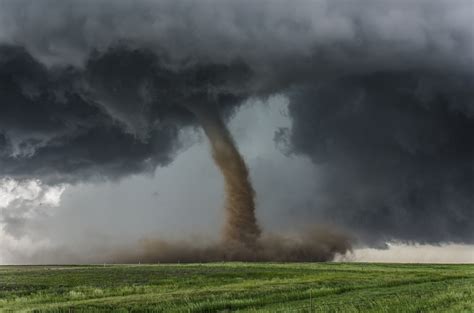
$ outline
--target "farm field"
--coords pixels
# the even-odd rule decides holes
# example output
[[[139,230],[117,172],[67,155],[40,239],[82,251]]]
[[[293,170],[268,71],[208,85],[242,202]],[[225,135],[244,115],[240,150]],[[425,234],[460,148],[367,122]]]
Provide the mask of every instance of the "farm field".
[[[474,265],[425,265],[338,263],[212,263],[206,264],[109,265],[45,266],[0,266],[0,312],[100,312],[104,311],[127,312],[320,312],[474,312]]]

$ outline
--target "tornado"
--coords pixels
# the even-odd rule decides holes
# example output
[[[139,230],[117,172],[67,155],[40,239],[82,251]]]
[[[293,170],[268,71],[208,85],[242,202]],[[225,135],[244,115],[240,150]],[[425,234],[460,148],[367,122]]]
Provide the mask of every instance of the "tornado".
[[[223,228],[222,239],[224,243],[233,244],[241,244],[248,248],[254,248],[261,233],[255,214],[255,193],[251,183],[247,166],[237,147],[231,134],[221,117],[216,105],[194,105],[190,110],[195,114],[209,140],[213,159],[223,176],[225,184],[225,202],[224,206],[226,215],[225,223]]]

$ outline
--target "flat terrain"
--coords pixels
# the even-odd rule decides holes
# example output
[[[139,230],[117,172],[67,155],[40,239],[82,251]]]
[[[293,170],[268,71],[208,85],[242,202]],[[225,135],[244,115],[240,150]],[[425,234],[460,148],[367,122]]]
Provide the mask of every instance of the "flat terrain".
[[[109,311],[124,312],[228,312],[232,311],[247,312],[310,312],[311,308],[313,312],[474,312],[474,265],[416,265],[337,263],[288,263],[284,264],[262,263],[214,263],[208,264],[72,266],[0,266],[0,311],[73,312]]]

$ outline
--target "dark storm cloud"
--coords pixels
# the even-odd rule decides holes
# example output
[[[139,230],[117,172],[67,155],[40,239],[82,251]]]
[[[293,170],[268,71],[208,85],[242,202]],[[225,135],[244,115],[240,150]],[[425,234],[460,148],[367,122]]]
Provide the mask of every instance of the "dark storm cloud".
[[[81,74],[77,69],[48,69],[36,61],[23,48],[3,46],[0,52],[0,93],[2,101],[1,114],[3,145],[1,160],[2,174],[17,177],[38,177],[48,180],[70,181],[80,179],[85,175],[90,176],[103,174],[114,177],[123,173],[133,173],[161,162],[166,163],[169,159],[169,149],[176,136],[176,129],[171,128],[162,130],[157,129],[151,136],[149,144],[139,140],[131,133],[127,133],[124,127],[110,116],[95,102],[89,99],[81,92],[78,79]],[[160,139],[160,148],[153,147],[153,142]]]
[[[425,241],[473,241],[472,190],[474,178],[472,138],[474,126],[473,91],[474,32],[472,27],[473,5],[471,0],[443,1],[366,1],[362,4],[343,1],[297,1],[289,5],[287,1],[118,1],[0,0],[0,172],[2,176],[37,177],[50,182],[78,181],[95,177],[117,178],[128,174],[148,171],[170,162],[177,150],[179,129],[194,124],[193,116],[184,107],[210,101],[217,102],[227,114],[245,99],[278,93],[289,95],[293,129],[279,133],[287,136],[290,151],[308,156],[324,169],[324,177],[314,178],[323,181],[330,201],[324,209],[329,219],[346,224],[370,237]]]
[[[310,156],[314,162],[321,165],[325,190],[332,200],[324,209],[328,218],[342,222],[368,237],[381,242],[392,239],[413,240],[430,242],[447,241],[474,242],[474,197],[472,191],[474,187],[474,116],[472,111],[474,103],[474,81],[472,76],[452,76],[446,73],[427,74],[420,72],[382,72],[346,77],[322,83],[315,83],[294,93],[290,102],[290,112],[294,125],[289,138],[292,151]]]
[[[189,67],[184,71],[172,71],[164,68],[156,55],[145,50],[133,50],[121,47],[114,47],[102,54],[91,55],[84,68],[64,67],[46,68],[20,47],[2,46],[0,50],[0,96],[2,103],[0,119],[2,152],[0,158],[2,175],[20,178],[38,177],[51,182],[72,182],[88,178],[116,178],[133,173],[151,171],[157,166],[169,163],[178,146],[177,138],[179,129],[193,122],[192,115],[182,106],[206,99],[208,89],[213,88],[214,95],[222,104],[224,110],[236,103],[237,96],[221,89],[229,82],[249,75],[247,68],[238,63],[227,65],[202,65]]]

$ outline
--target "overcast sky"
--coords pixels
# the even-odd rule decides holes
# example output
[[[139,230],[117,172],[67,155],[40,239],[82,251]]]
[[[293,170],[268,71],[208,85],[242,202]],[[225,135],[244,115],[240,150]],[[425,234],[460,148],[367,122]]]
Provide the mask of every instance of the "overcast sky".
[[[297,232],[306,227],[327,226],[351,235],[356,250],[353,258],[360,260],[420,261],[416,254],[432,255],[422,261],[457,261],[434,257],[433,251],[459,256],[459,262],[473,262],[474,226],[474,63],[474,3],[470,0],[367,1],[356,4],[338,0],[304,1],[258,1],[118,1],[0,0],[0,262],[28,262],[43,250],[64,248],[81,251],[104,245],[131,244],[145,237],[173,240],[199,237],[209,241],[218,237],[223,221],[224,182],[210,155],[208,141],[189,108],[212,101],[218,107],[248,165],[256,193],[257,218],[265,232]],[[402,259],[395,251],[404,251]]]

